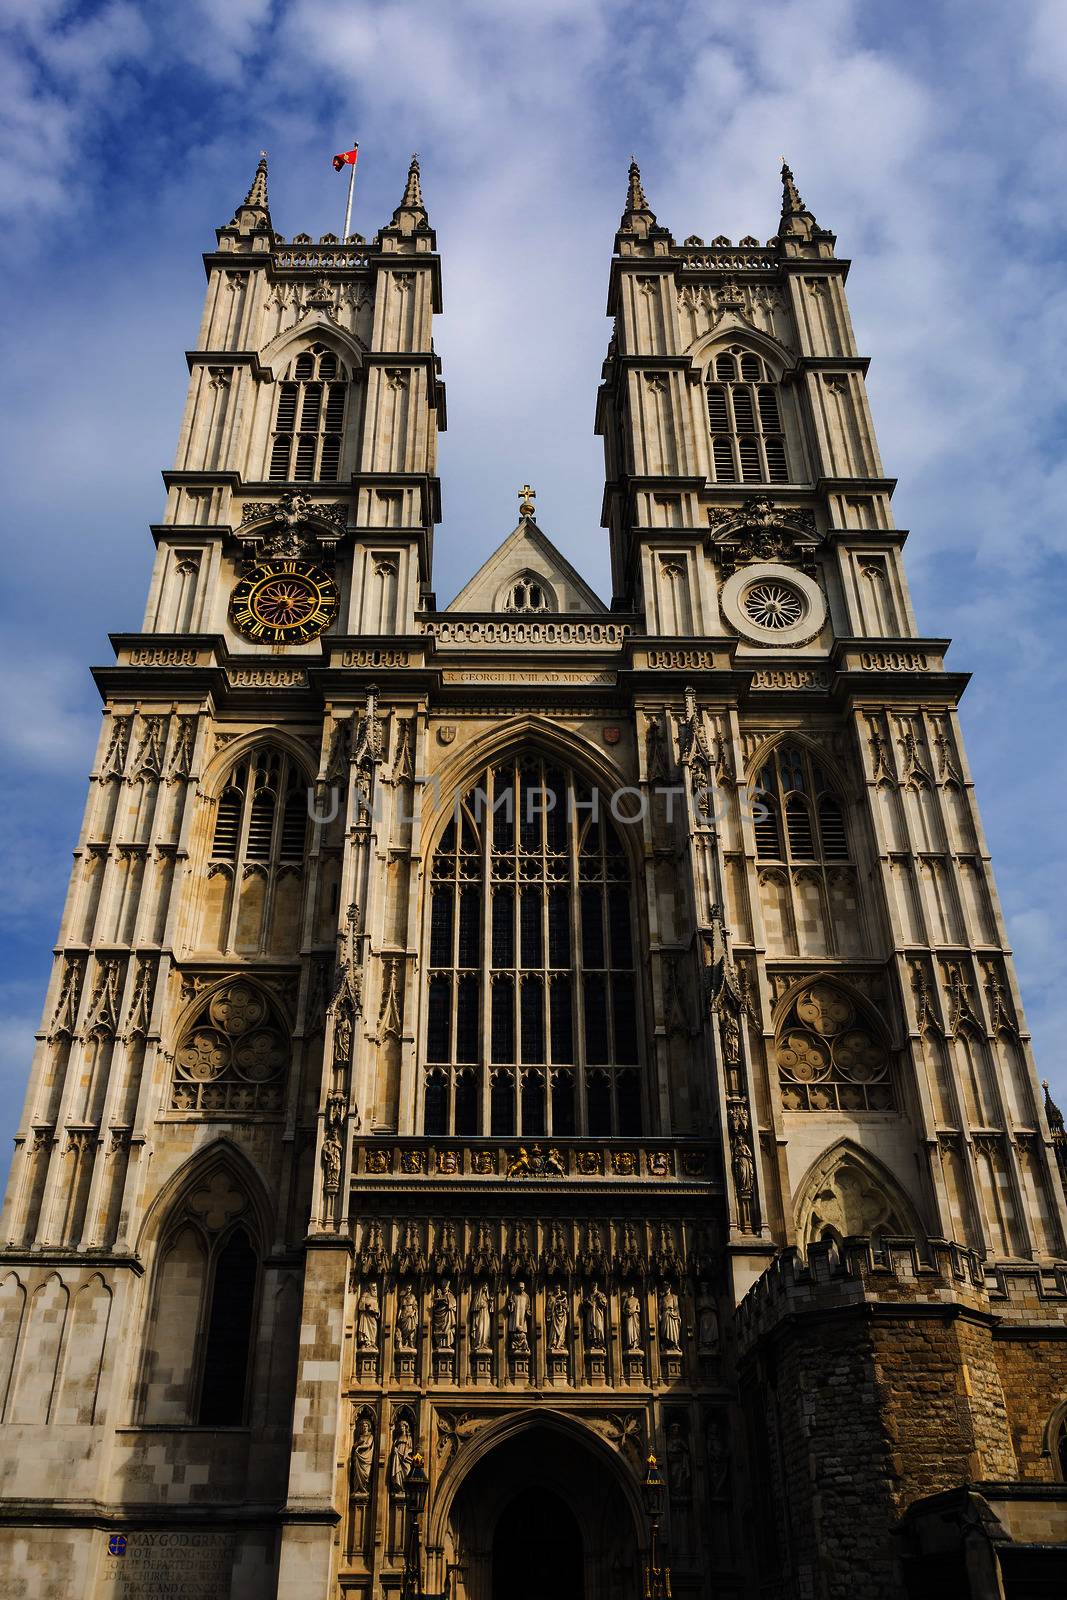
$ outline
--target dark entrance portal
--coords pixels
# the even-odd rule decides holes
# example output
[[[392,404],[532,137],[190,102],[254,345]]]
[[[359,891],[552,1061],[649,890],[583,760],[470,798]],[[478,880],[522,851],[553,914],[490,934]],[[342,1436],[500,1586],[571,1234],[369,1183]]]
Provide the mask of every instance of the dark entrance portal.
[[[582,1537],[575,1517],[564,1501],[550,1490],[533,1487],[513,1497],[498,1517],[493,1538],[492,1569],[492,1600],[584,1600]]]

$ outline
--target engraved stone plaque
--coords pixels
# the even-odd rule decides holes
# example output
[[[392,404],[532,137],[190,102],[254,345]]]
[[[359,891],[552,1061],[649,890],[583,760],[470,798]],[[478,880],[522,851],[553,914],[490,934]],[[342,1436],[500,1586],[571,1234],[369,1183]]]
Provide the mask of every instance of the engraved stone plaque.
[[[99,1592],[102,1600],[162,1600],[171,1595],[186,1600],[229,1600],[236,1537],[232,1534],[189,1530],[159,1531],[126,1531],[124,1550],[121,1539],[110,1539],[102,1565]]]

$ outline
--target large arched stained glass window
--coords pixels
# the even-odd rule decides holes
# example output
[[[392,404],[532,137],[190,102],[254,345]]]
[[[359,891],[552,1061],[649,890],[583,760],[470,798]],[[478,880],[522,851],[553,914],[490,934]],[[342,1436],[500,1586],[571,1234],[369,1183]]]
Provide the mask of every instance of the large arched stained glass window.
[[[491,768],[464,792],[431,857],[423,1130],[427,1134],[632,1136],[642,1131],[643,1104],[632,884],[627,855],[605,798],[572,773],[535,755],[523,755]]]

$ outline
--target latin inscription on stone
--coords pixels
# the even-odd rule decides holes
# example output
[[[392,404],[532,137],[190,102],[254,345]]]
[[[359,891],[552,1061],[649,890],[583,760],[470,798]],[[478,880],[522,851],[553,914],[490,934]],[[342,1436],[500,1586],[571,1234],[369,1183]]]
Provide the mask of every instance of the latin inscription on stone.
[[[121,1554],[105,1554],[100,1594],[108,1600],[193,1600],[229,1600],[234,1552],[233,1534],[189,1531],[127,1532],[125,1552]]]
[[[456,684],[511,684],[536,686],[540,684],[574,685],[615,685],[616,675],[611,672],[591,672],[544,669],[525,671],[499,671],[475,669],[470,671],[446,670],[443,674],[444,682]]]

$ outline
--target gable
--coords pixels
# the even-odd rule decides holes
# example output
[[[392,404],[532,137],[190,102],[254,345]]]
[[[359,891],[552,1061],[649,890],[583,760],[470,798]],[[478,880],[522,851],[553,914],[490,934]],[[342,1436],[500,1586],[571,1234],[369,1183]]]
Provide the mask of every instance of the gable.
[[[608,609],[563,555],[529,517],[525,517],[509,536],[483,564],[445,609],[449,612],[504,612],[506,595],[516,582],[525,579],[539,583],[545,591],[547,613],[604,614]]]

